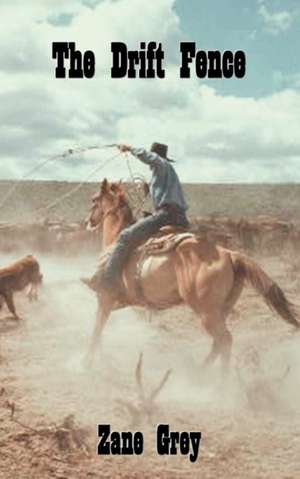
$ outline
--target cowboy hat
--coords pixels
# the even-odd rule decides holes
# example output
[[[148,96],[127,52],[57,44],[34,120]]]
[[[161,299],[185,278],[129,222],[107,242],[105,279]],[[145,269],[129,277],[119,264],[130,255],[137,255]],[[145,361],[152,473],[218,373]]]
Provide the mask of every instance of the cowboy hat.
[[[170,162],[174,163],[174,160],[171,159],[167,157],[168,147],[167,145],[155,142],[151,145],[151,147],[150,151],[156,153],[156,154]]]

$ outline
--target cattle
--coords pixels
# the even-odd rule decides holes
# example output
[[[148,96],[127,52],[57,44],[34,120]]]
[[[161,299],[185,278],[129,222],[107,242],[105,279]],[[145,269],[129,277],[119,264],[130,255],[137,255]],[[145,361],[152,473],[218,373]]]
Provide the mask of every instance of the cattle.
[[[40,271],[39,262],[31,255],[29,255],[7,266],[0,269],[0,309],[5,301],[10,312],[11,312],[15,319],[20,319],[15,308],[13,296],[14,292],[21,291],[29,286],[31,298],[36,295],[36,287],[42,283],[43,276]]]

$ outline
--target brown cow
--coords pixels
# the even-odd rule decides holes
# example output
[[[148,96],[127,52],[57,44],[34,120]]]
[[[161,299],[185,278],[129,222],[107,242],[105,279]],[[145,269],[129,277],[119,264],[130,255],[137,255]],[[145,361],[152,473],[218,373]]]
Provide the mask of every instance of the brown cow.
[[[0,310],[4,301],[5,301],[9,310],[16,319],[20,319],[16,312],[13,297],[14,292],[23,290],[26,286],[31,286],[31,295],[38,285],[42,283],[43,276],[40,272],[39,263],[31,254],[6,267],[0,269]]]

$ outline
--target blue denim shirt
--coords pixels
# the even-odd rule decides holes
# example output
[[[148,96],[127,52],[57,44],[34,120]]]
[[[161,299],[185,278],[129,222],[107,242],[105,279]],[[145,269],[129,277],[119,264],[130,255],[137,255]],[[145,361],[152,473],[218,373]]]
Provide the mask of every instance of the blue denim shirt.
[[[152,171],[152,177],[150,183],[150,193],[155,209],[157,209],[165,205],[175,205],[185,212],[188,207],[184,197],[180,182],[176,172],[170,162],[155,153],[146,151],[145,149],[139,148],[132,148],[131,150],[132,154],[145,163],[149,165]]]

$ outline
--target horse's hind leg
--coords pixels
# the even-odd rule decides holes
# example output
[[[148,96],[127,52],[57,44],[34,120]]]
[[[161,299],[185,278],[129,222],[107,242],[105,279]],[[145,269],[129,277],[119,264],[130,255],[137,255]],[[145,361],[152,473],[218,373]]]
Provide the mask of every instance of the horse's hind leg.
[[[231,355],[232,341],[232,335],[228,330],[225,323],[225,315],[218,311],[213,311],[203,315],[202,323],[205,329],[212,338],[213,342],[211,349],[208,355],[205,359],[203,365],[206,367],[212,364],[216,360],[218,356],[221,356],[222,368],[223,374],[226,374],[229,368],[230,359]]]
[[[204,362],[205,366],[212,364],[219,355],[221,356],[222,368],[223,375],[227,374],[230,364],[232,345],[232,336],[226,325],[226,320],[240,296],[244,285],[243,279],[236,275],[234,279],[234,283],[229,295],[224,305],[222,313],[217,311],[204,315],[203,323],[206,330],[213,338],[213,342],[211,350]]]
[[[239,298],[242,292],[244,285],[244,279],[237,274],[235,272],[234,282],[233,286],[227,299],[224,306],[224,314],[225,318],[227,318],[231,312]]]
[[[213,338],[213,342],[211,350],[204,362],[204,365],[207,366],[213,363],[220,354],[221,357],[223,374],[226,374],[229,368],[231,356],[232,344],[232,335],[228,330],[226,324],[226,320],[240,296],[244,285],[243,279],[236,274],[234,278],[234,283],[227,299],[226,300],[222,311],[214,311],[204,315],[203,324],[206,330]]]

